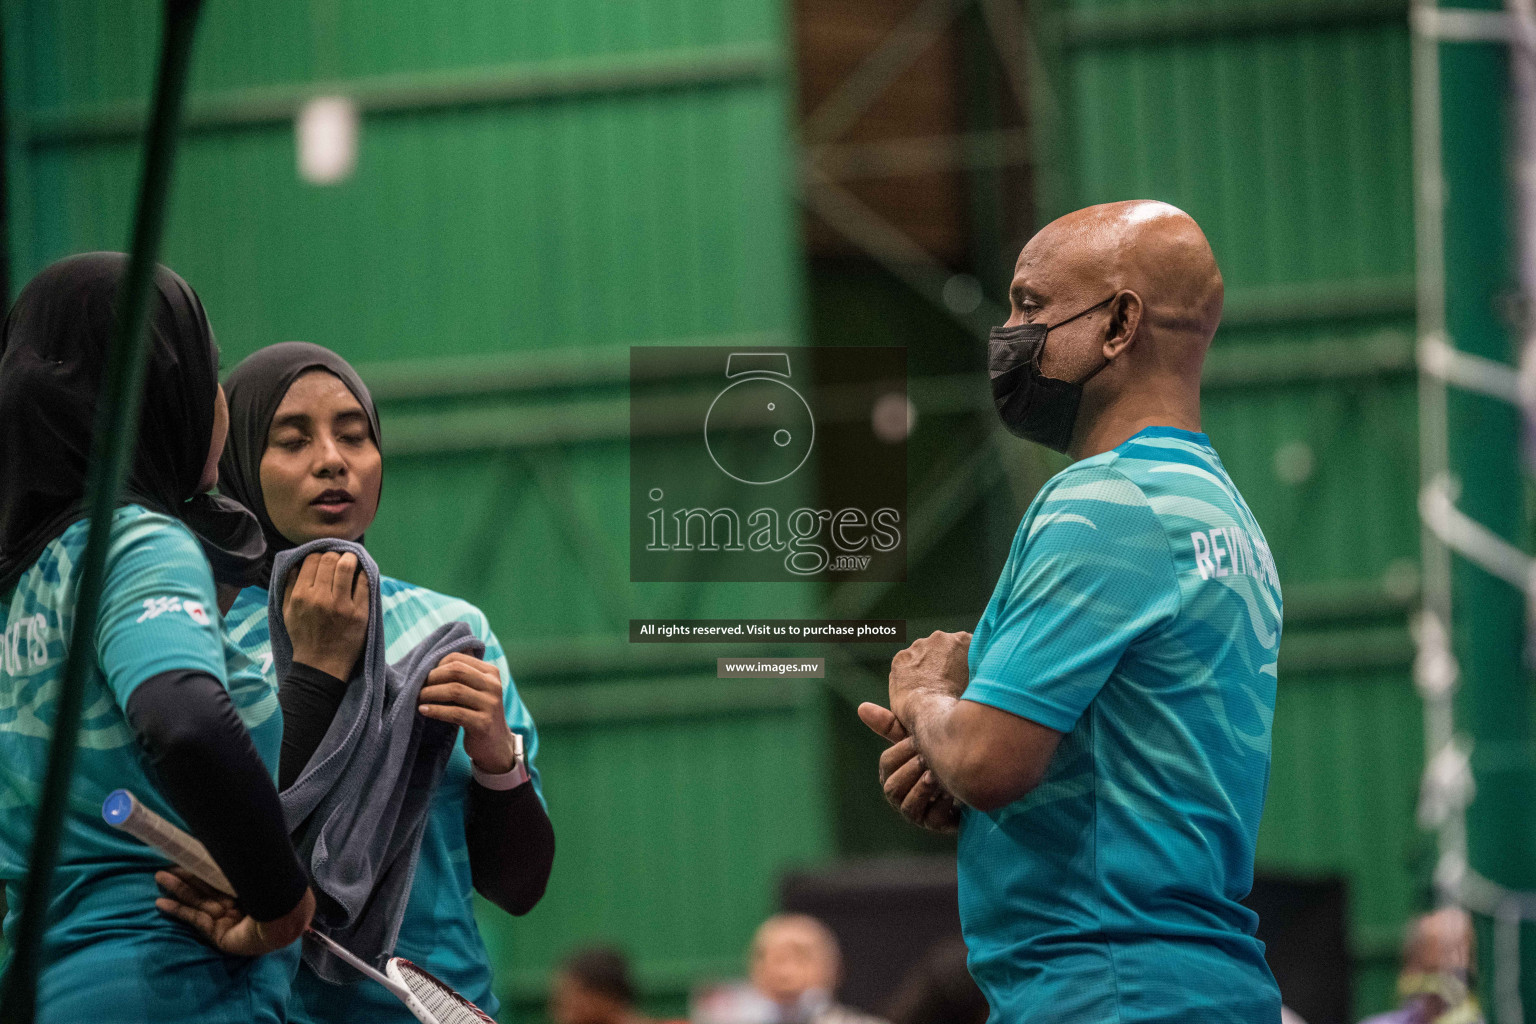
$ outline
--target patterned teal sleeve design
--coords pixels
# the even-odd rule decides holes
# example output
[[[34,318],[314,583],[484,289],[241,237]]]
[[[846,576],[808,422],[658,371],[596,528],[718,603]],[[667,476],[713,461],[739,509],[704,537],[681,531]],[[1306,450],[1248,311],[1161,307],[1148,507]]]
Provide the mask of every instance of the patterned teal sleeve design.
[[[1168,623],[1177,614],[1180,596],[1166,533],[1139,486],[1110,465],[1081,463],[1053,479],[1034,501],[1016,536],[1007,574],[993,597],[997,613],[983,657],[975,666],[963,698],[996,707],[1065,733],[1071,729],[1130,646]]]
[[[97,634],[98,663],[117,702],[123,707],[137,686],[158,673],[175,670],[200,670],[224,683],[226,676],[223,641],[211,572],[194,538],[183,526],[164,516],[145,514],[125,522],[115,534],[109,553]]]

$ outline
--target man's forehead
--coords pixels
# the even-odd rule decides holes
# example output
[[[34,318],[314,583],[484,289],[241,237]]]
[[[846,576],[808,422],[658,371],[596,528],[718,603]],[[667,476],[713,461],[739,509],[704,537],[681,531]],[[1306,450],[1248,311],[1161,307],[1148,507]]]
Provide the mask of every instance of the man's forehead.
[[[1049,249],[1042,247],[1035,247],[1033,241],[1022,251],[1016,263],[1011,286],[1034,292],[1049,291],[1060,282],[1063,269],[1059,260],[1053,260]]]
[[[1101,234],[1095,230],[1096,224],[1083,219],[1064,218],[1041,229],[1023,248],[1016,263],[1012,285],[1032,291],[1052,292],[1091,284],[1102,276],[1104,257]]]
[[[756,940],[756,945],[760,950],[770,947],[781,948],[808,949],[819,952],[829,945],[827,936],[815,925],[810,922],[788,919],[766,922],[760,928]]]

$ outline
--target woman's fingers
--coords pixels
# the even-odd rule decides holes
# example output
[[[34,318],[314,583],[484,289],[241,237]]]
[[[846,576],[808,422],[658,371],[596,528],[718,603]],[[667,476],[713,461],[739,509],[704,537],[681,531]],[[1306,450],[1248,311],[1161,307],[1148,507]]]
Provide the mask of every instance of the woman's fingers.
[[[423,687],[417,703],[456,705],[484,710],[501,704],[496,697],[480,689],[457,682],[430,684]]]
[[[194,892],[203,897],[217,899],[228,899],[228,895],[210,886],[188,870],[178,865],[174,865],[157,872],[157,879],[159,874],[168,874],[190,888]]]
[[[370,595],[365,576],[360,570],[359,559],[355,553],[329,551],[314,553],[306,557],[300,569],[293,574],[285,591],[284,604],[285,615],[295,604],[339,613],[357,622],[366,621]]]
[[[446,660],[430,671],[427,678],[427,685],[458,683],[488,694],[494,694],[499,698],[502,691],[499,673],[486,674],[473,665],[468,665],[462,662],[446,663]]]
[[[177,899],[178,903],[185,903],[189,906],[200,906],[206,901],[211,901],[215,899],[205,892],[199,892],[182,878],[170,873],[169,870],[156,870],[155,875],[155,884]]]
[[[483,713],[455,706],[424,704],[418,706],[419,713],[426,717],[460,726],[465,726],[475,723]]]
[[[298,587],[305,591],[312,590],[316,585],[317,577],[323,556],[316,553],[312,553],[304,559],[297,574],[298,578]]]
[[[499,669],[494,664],[463,652],[451,652],[439,662],[439,666],[451,664],[461,664],[483,674],[489,674],[499,679]]]
[[[308,556],[297,566],[291,569],[288,573],[284,590],[284,614],[288,613],[297,594],[301,596],[312,586],[315,568],[313,556]]]
[[[314,585],[320,594],[334,594],[336,589],[337,566],[341,559],[341,554],[332,550],[318,553],[318,561]],[[311,554],[311,559],[317,556]]]
[[[453,705],[484,712],[499,708],[500,700],[483,691],[456,682],[423,686],[418,699],[418,704]]]
[[[212,936],[220,921],[236,913],[232,899],[220,896],[216,897],[203,895],[184,879],[167,871],[158,871],[155,876],[157,883],[167,894],[156,899],[156,907],[188,923]]]
[[[352,597],[356,580],[357,558],[351,551],[339,554],[333,571],[334,573],[331,584],[331,591],[338,604]]]
[[[484,700],[500,706],[503,700],[503,692],[498,681],[473,673],[454,668],[433,670],[428,676],[423,690],[435,687],[457,687],[474,693]]]
[[[355,553],[349,552],[341,555],[335,571],[333,597],[337,607],[345,610],[354,621],[366,621],[370,593],[365,576],[360,570],[359,559]]]
[[[162,912],[192,926],[212,939],[216,937],[215,919],[206,913],[167,897],[158,897],[155,902],[156,908]]]
[[[285,585],[285,602],[297,590],[301,595],[312,599],[330,597],[332,604],[339,604],[346,599],[360,599],[366,604],[368,589],[365,575],[360,569],[360,558],[353,552],[326,551],[311,553],[290,575]]]
[[[234,905],[227,898],[199,891],[182,878],[167,871],[160,871],[155,874],[156,883],[172,898],[179,904],[197,909],[212,916],[219,916]]]
[[[453,672],[468,675],[472,675],[478,679],[488,680],[500,688],[500,673],[498,668],[493,664],[460,652],[454,652],[447,655],[434,667],[433,672]]]

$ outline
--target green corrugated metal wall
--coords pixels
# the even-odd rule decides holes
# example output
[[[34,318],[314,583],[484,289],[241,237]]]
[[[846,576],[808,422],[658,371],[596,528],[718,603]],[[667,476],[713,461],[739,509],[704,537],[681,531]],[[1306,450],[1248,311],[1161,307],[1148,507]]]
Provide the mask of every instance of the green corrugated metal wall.
[[[627,347],[635,342],[796,343],[801,335],[800,269],[792,207],[786,26],[773,0],[428,4],[394,0],[215,1],[205,6],[163,260],[200,290],[229,364],[262,345],[294,337],[327,344],[359,364],[383,404],[387,483],[383,514],[368,540],[386,572],[474,600],[488,612],[541,729],[540,762],[560,851],[547,899],[523,921],[485,914],[510,1017],[532,1017],[551,962],[573,945],[602,937],[631,946],[644,988],[675,1010],[693,977],[737,973],[749,931],[770,909],[778,870],[825,855],[831,831],[821,782],[826,710],[820,690],[720,682],[698,673],[717,653],[710,648],[627,648],[629,616],[810,614],[808,587],[630,585],[627,567]],[[13,291],[50,260],[75,250],[124,247],[137,164],[137,124],[157,50],[159,4],[12,0],[5,7]],[[357,173],[341,185],[313,188],[296,176],[293,115],[315,93],[353,95],[363,112]]]
[[[1287,596],[1271,785],[1259,850],[1261,869],[1347,876],[1357,971],[1356,1004],[1362,1012],[1389,1005],[1401,926],[1421,895],[1423,842],[1412,823],[1423,745],[1419,703],[1410,678],[1411,647],[1406,626],[1417,549],[1415,392],[1412,374],[1412,219],[1407,4],[1368,2],[1070,0],[1041,12],[1062,129],[1042,140],[1042,159],[1055,165],[1046,215],[1094,202],[1139,197],[1164,199],[1189,211],[1204,227],[1224,271],[1230,303],[1213,353],[1205,414],[1207,429],[1272,542]],[[1265,368],[1248,382],[1229,372],[1235,363]]]

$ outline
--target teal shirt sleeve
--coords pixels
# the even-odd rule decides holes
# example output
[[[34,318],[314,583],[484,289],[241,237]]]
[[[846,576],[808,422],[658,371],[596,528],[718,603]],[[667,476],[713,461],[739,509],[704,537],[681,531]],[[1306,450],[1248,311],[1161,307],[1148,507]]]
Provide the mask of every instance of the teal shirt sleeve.
[[[980,654],[973,643],[970,682],[962,698],[1002,709],[1064,733],[1071,730],[1131,646],[1170,623],[1178,612],[1180,594],[1167,533],[1139,487],[1107,463],[1081,464],[1051,480],[1021,525],[987,616],[989,626]]]
[[[109,550],[96,639],[99,667],[118,704],[125,707],[131,694],[143,682],[160,673],[175,670],[202,671],[226,685],[224,650],[211,570],[192,535],[178,523],[156,513],[134,517],[115,530]]]
[[[538,741],[537,729],[531,715],[521,699],[507,663],[504,651],[494,632],[481,611],[478,632],[486,648],[484,660],[494,665],[500,674],[504,687],[504,708],[508,726],[523,739],[525,761],[536,792],[541,802],[547,803],[542,792],[541,780],[536,764]]]

